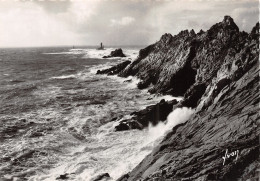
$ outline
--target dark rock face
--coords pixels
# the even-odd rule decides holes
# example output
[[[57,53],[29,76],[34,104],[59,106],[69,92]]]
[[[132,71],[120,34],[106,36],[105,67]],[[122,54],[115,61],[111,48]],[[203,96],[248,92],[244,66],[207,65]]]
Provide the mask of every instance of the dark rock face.
[[[181,180],[207,181],[210,180],[258,180],[258,172],[257,174],[259,151],[259,135],[260,131],[257,127],[257,122],[260,118],[259,111],[259,57],[259,24],[258,22],[249,35],[244,32],[239,32],[232,18],[226,16],[223,21],[215,25],[209,30],[196,35],[188,46],[193,45],[196,52],[191,61],[185,56],[180,60],[180,64],[183,62],[190,62],[190,67],[197,71],[195,82],[185,93],[183,101],[178,106],[183,106],[196,107],[196,113],[186,122],[178,125],[172,129],[158,146],[133,170],[120,180],[134,181],[139,180],[158,180],[162,181]],[[161,63],[167,60],[158,58],[159,49],[156,56],[154,52],[153,58]],[[178,49],[178,54],[185,54],[185,49]],[[172,42],[173,37],[167,36],[168,43]],[[187,40],[191,35],[186,32]],[[131,64],[125,71],[130,71]],[[166,49],[162,48],[162,51],[169,53]],[[166,77],[162,77],[163,80],[168,81]],[[138,69],[145,71],[141,66]],[[157,81],[153,89],[156,89]],[[146,64],[150,65],[148,59]],[[133,69],[138,68],[133,65]]]
[[[197,106],[198,102],[202,96],[205,92],[206,91],[206,87],[205,83],[199,83],[194,85],[185,93],[184,97],[184,101],[182,101],[182,105],[186,107],[190,107],[195,108]]]
[[[122,71],[125,67],[131,63],[131,61],[126,61],[124,62],[123,62],[115,66],[108,69],[103,70],[99,70],[98,69],[97,74],[104,74],[113,75],[117,74]]]
[[[105,174],[101,174],[99,175],[95,178],[90,181],[100,181],[111,180],[111,178],[109,174],[107,173],[103,173]]]
[[[167,102],[163,99],[158,104],[146,107],[146,109],[136,112],[134,112],[131,114],[132,118],[120,121],[119,126],[118,124],[115,128],[116,131],[122,131],[132,129],[142,129],[146,127],[151,123],[152,125],[156,125],[159,121],[164,121],[166,120],[169,113],[172,112],[173,108],[173,105],[177,105],[175,104],[179,103],[175,100]]]
[[[129,75],[136,76],[143,80],[140,84],[139,88],[147,88],[151,83],[153,86],[149,91],[153,93],[171,93],[174,95],[183,95],[186,89],[190,88],[190,84],[194,83],[196,71],[191,66],[190,61],[194,54],[194,49],[191,45],[191,39],[195,36],[194,33],[191,33],[186,30],[181,32],[177,35],[173,36],[169,34],[164,34],[158,42],[140,51],[139,56],[136,61],[129,65],[126,69],[118,74],[125,77]],[[191,75],[187,80],[187,82],[179,81],[178,78],[187,75]],[[183,58],[185,61],[180,62]],[[184,52],[180,50],[185,49]],[[178,89],[173,89],[177,87],[178,85]]]
[[[185,30],[174,36],[170,34],[164,34],[159,41],[141,50],[140,50],[138,58],[129,65],[120,71],[119,71],[118,75],[123,77],[132,76],[136,76],[142,80],[138,85],[138,88],[143,89],[151,86],[148,92],[157,93],[170,94],[176,96],[183,96],[187,91],[191,93],[197,92],[196,96],[185,96],[190,99],[194,99],[192,103],[188,101],[184,101],[187,106],[196,107],[195,101],[195,97],[197,102],[203,94],[203,90],[188,90],[199,87],[195,85],[204,85],[207,87],[211,84],[212,80],[220,69],[225,67],[229,73],[232,66],[232,59],[234,59],[236,55],[242,51],[249,51],[243,49],[248,40],[251,39],[257,41],[257,30],[258,23],[249,36],[246,32],[240,32],[237,26],[231,17],[225,15],[223,21],[214,25],[207,31],[200,31],[199,33],[195,34],[194,30],[189,31]],[[246,57],[244,55],[241,60],[237,60],[237,65],[241,65],[241,61],[245,61]],[[236,73],[239,74],[240,70]]]
[[[103,58],[119,57],[126,57],[123,52],[121,48],[120,48],[118,49],[117,49],[111,52],[110,55],[106,56],[103,56]]]
[[[123,181],[128,181],[126,180],[130,177],[129,176],[128,174],[124,174],[126,175],[122,175],[119,179],[118,177],[118,180]]]
[[[152,180],[157,178],[159,180],[206,180],[236,180],[239,178],[246,180],[250,178],[257,180],[257,161],[259,154],[259,129],[257,129],[256,120],[259,120],[258,108],[259,98],[259,70],[257,62],[252,68],[237,81],[231,83],[230,87],[226,87],[220,91],[220,97],[216,98],[214,103],[202,111],[196,114],[185,124],[180,126],[168,134],[158,147],[137,166],[129,175],[128,181],[136,180],[139,178],[145,178],[142,180]],[[223,166],[223,163],[226,150],[230,153],[239,150],[238,160],[234,157],[227,158]]]
[[[66,173],[61,175],[57,178],[55,179],[57,180],[64,180],[69,179],[68,175],[70,174]]]

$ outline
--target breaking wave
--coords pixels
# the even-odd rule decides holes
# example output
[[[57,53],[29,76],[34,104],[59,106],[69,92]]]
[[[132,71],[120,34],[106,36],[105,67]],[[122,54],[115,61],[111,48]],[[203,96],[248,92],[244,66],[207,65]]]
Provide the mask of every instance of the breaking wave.
[[[87,54],[90,49],[79,49],[67,50],[63,48],[57,49],[45,49],[38,51],[26,53],[14,54],[10,51],[10,63],[16,65],[16,71],[20,72],[18,77],[6,68],[4,74],[8,74],[11,80],[24,80],[24,82],[16,83],[6,81],[6,85],[1,88],[2,104],[1,110],[4,114],[0,118],[3,124],[0,128],[2,146],[0,150],[1,160],[0,172],[1,178],[9,180],[48,180],[53,181],[61,175],[68,174],[68,180],[89,180],[102,173],[108,173],[114,180],[135,167],[158,143],[160,138],[172,125],[168,119],[166,126],[159,124],[157,128],[161,128],[161,133],[156,135],[153,126],[143,130],[132,130],[115,133],[114,128],[121,116],[129,116],[133,112],[157,103],[162,99],[168,100],[181,99],[170,96],[149,94],[146,89],[142,90],[137,89],[137,85],[140,80],[135,77],[122,78],[117,76],[97,75],[97,70],[110,67],[125,59],[99,60],[82,58]],[[137,56],[137,51],[129,49],[123,52],[129,56]],[[39,66],[32,66],[37,61],[43,61],[44,66],[39,74]],[[21,65],[12,61],[19,62],[24,55],[23,61],[28,60],[26,64]],[[93,57],[100,57],[104,55],[95,53],[88,54]],[[56,51],[47,56],[43,53]],[[56,56],[51,54],[64,54]]]
[[[167,118],[166,122],[159,122],[156,126],[152,126],[152,124],[150,124],[148,129],[149,131],[150,139],[156,139],[162,137],[165,133],[169,131],[174,127],[179,124],[186,122],[191,116],[195,111],[195,110],[190,108],[184,107],[180,108],[177,108],[170,113]]]
[[[83,58],[88,59],[86,58],[99,59],[103,59],[103,56],[106,56],[110,54],[111,52],[112,51],[116,49],[117,48],[107,48],[103,50],[99,50],[92,48],[87,48],[85,49],[69,49],[69,51],[62,52],[58,52],[44,53],[42,54],[57,55],[83,55],[82,59]],[[117,57],[107,58],[110,59],[115,59],[128,60],[132,60],[136,59],[138,54],[138,50],[130,49],[124,49],[123,51],[126,56],[127,57],[119,58],[121,57]]]

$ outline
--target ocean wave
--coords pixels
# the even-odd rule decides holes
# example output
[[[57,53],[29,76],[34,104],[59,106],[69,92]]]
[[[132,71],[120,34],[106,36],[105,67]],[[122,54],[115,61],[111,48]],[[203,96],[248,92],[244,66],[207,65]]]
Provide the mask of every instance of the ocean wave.
[[[114,132],[114,126],[121,120],[110,122],[98,128],[97,134],[92,134],[89,139],[90,141],[85,144],[81,144],[73,147],[70,152],[70,156],[60,163],[60,165],[50,170],[48,174],[31,177],[36,180],[46,180],[44,181],[54,180],[61,175],[67,174],[70,180],[84,180],[88,181],[103,173],[109,173],[113,180],[115,180],[132,169],[145,158],[160,141],[163,137],[164,134],[178,124],[187,121],[194,112],[194,110],[186,108],[178,108],[171,113],[165,123],[161,123],[156,126],[150,126],[146,129],[142,130],[134,130],[119,132]],[[127,118],[132,118],[129,114]]]
[[[195,111],[195,110],[190,108],[184,107],[180,108],[178,108],[172,111],[168,116],[166,121],[164,122],[160,122],[156,125],[154,126],[151,124],[150,123],[148,129],[149,135],[149,139],[153,139],[151,140],[157,139],[164,136],[168,131],[172,130],[172,128],[179,124],[186,122],[191,116]]]
[[[6,141],[5,145],[7,156],[11,157],[14,155],[20,159],[19,155],[20,145],[23,150],[34,151],[28,157],[24,157],[26,164],[34,166],[34,173],[26,173],[31,167],[21,164],[18,168],[24,169],[18,172],[31,180],[54,180],[60,176],[68,173],[69,180],[89,180],[98,175],[106,172],[115,179],[126,173],[137,165],[146,155],[150,153],[154,145],[159,143],[154,139],[146,139],[149,134],[148,130],[134,130],[122,132],[114,132],[114,127],[121,120],[110,121],[125,114],[125,118],[131,118],[130,113],[139,110],[143,107],[156,103],[164,97],[167,101],[173,97],[165,97],[161,95],[151,95],[145,90],[138,90],[137,85],[140,80],[135,77],[130,77],[124,78],[116,76],[96,75],[97,70],[111,66],[123,60],[111,61],[101,65],[90,65],[83,70],[82,69],[74,74],[64,75],[52,77],[49,79],[60,79],[64,81],[55,81],[45,80],[48,84],[33,89],[32,96],[42,104],[37,104],[37,109],[20,115],[31,125],[17,129],[14,141],[16,144]],[[16,168],[12,166],[5,167],[13,171]],[[10,173],[12,178],[18,175]],[[18,147],[14,149],[10,149],[14,145]],[[64,69],[64,73],[71,69]],[[21,137],[22,144],[18,141]],[[40,148],[40,154],[37,153]]]
[[[42,54],[57,55],[83,55],[83,57],[81,58],[88,59],[86,58],[99,59],[103,59],[103,56],[106,56],[110,54],[111,52],[112,51],[116,49],[117,48],[107,48],[103,50],[99,50],[95,49],[91,48],[93,49],[70,49],[66,52],[67,51],[62,52],[58,52],[44,53]],[[124,49],[123,51],[126,56],[127,57],[112,57],[107,59],[114,59],[131,60],[135,60],[138,54],[138,50],[132,49]]]
[[[104,56],[109,55],[111,51],[115,50],[112,48],[108,48],[103,50],[92,49],[88,49],[86,55],[82,58],[89,58],[98,59],[102,59],[103,57]],[[111,59],[119,59],[117,58],[108,58]]]
[[[73,55],[86,54],[88,49],[71,49],[68,51],[62,52],[58,52],[44,53],[42,54],[57,55]]]
[[[76,75],[61,75],[63,76],[51,77],[51,79],[69,79],[76,78]]]

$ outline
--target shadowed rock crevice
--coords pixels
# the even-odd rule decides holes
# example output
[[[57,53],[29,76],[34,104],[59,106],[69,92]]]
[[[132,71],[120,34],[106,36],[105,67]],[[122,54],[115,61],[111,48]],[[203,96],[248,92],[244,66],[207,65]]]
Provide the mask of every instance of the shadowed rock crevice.
[[[183,96],[190,87],[195,83],[196,73],[197,73],[196,70],[192,69],[189,63],[187,63],[184,67],[177,72],[171,79],[170,82],[170,84],[172,88],[164,93],[168,93],[174,96]]]
[[[188,90],[187,90],[184,96],[184,100],[181,102],[182,106],[195,108],[198,105],[199,101],[205,92],[206,90],[206,84],[204,83],[199,83],[194,85]]]

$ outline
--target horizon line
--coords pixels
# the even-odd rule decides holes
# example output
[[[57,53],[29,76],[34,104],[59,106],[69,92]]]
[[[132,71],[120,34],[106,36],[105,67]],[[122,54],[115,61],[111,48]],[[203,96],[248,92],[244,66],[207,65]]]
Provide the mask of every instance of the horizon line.
[[[59,47],[74,47],[76,49],[78,47],[99,47],[99,45],[75,45],[71,44],[73,45],[44,45],[22,46],[0,46],[1,50],[3,48],[44,48]],[[129,45],[125,44],[127,45],[105,45],[105,47],[113,48],[114,47],[119,47],[117,48],[124,47],[128,47],[135,46],[140,47],[144,46],[145,47],[149,45],[150,44],[144,45],[145,44],[141,45],[135,44]]]

